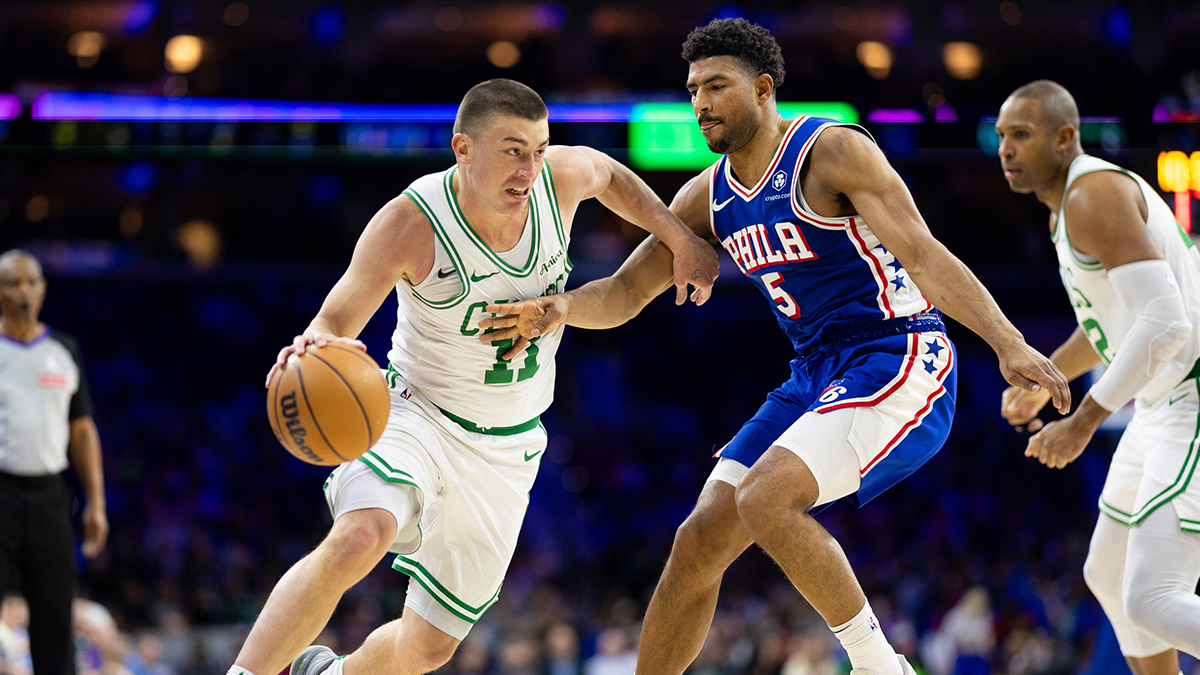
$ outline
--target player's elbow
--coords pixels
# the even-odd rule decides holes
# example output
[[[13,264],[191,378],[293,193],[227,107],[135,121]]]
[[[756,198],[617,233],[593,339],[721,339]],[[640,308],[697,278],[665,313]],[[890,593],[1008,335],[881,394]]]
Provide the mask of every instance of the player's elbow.
[[[1164,362],[1172,357],[1182,349],[1191,335],[1194,327],[1188,317],[1181,297],[1177,294],[1156,299],[1147,306],[1145,318],[1154,324],[1155,334],[1151,348],[1155,361]]]

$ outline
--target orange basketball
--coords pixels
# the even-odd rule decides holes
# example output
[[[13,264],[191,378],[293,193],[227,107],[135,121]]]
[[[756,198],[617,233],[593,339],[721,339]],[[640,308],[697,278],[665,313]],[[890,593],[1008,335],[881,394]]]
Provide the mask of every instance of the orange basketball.
[[[336,465],[359,457],[378,441],[388,420],[390,400],[387,384],[377,364],[364,352],[342,344],[332,343],[322,347],[309,347],[303,355],[291,357],[285,367],[273,378],[268,393],[268,413],[273,433],[289,452],[305,462],[320,465]]]

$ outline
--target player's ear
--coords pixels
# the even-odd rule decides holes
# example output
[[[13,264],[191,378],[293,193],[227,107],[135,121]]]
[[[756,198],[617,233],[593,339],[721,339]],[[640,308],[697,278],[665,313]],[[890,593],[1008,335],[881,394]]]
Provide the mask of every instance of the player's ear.
[[[465,134],[460,132],[454,134],[451,140],[451,146],[455,156],[456,162],[460,164],[470,164],[469,153],[471,143],[471,139]]]
[[[1078,133],[1077,129],[1072,125],[1068,124],[1064,124],[1056,131],[1055,142],[1056,148],[1060,151],[1065,151],[1075,144]]]
[[[764,102],[774,94],[775,88],[775,84],[773,78],[768,74],[764,73],[755,78],[754,82],[756,97]]]

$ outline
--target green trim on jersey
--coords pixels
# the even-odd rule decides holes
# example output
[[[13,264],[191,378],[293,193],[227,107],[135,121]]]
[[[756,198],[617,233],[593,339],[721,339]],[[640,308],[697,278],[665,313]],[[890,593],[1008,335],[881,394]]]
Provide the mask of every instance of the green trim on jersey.
[[[439,411],[449,419],[468,431],[485,435],[508,436],[524,433],[540,426],[540,416],[516,425],[501,427],[483,427],[471,421],[453,414],[439,407]]]
[[[1065,225],[1062,220],[1065,209],[1065,201],[1056,218],[1055,232],[1052,236],[1052,241],[1057,244],[1060,236],[1066,239],[1065,243],[1071,257],[1075,263],[1085,270],[1092,271],[1103,269],[1103,265],[1099,261],[1091,262],[1085,261],[1080,258],[1078,253],[1073,247],[1070,242],[1067,234]],[[1090,173],[1094,171],[1089,171],[1085,173]]]
[[[476,623],[485,611],[497,601],[500,590],[499,586],[493,596],[479,607],[470,606],[457,597],[443,585],[418,562],[403,555],[397,555],[392,565],[393,569],[401,572],[413,578],[441,605],[457,617],[472,624]]]
[[[1200,521],[1198,521],[1180,518],[1180,527],[1183,532],[1194,533],[1200,533]]]
[[[568,252],[568,243],[564,225],[561,218],[561,211],[557,196],[556,186],[550,169],[549,162],[544,162],[543,166],[543,170],[546,175],[548,187],[547,193],[550,197],[550,202],[557,235],[564,253],[564,268],[568,274],[572,271],[573,265]]]
[[[529,257],[522,267],[518,268],[504,261],[478,234],[468,222],[457,201],[457,197],[452,184],[452,178],[457,169],[456,165],[446,172],[443,181],[443,187],[452,212],[463,231],[490,260],[509,276],[528,277],[534,270],[539,251],[540,237],[540,225],[536,200],[536,192],[530,187],[529,209],[531,225],[534,229]]]
[[[1117,171],[1134,179],[1140,190],[1140,185],[1132,172],[1115,165],[1090,168],[1080,172],[1068,181],[1064,188],[1063,198],[1056,219],[1055,235],[1061,234],[1066,240],[1067,247],[1071,257],[1081,268],[1091,271],[1102,269],[1103,265],[1099,261],[1091,262],[1085,261],[1080,258],[1078,253],[1069,242],[1069,236],[1062,221],[1065,214],[1066,198],[1071,186],[1081,176],[1100,171]],[[1072,164],[1082,158],[1092,156],[1084,154],[1073,160]]]
[[[1137,526],[1157,509],[1186,490],[1196,471],[1197,465],[1200,460],[1200,449],[1197,444],[1200,439],[1200,413],[1198,413],[1196,429],[1189,445],[1188,453],[1175,480],[1171,484],[1149,499],[1142,507],[1132,514],[1123,511],[1107,503],[1101,498],[1099,504],[1101,512],[1115,520],[1129,526]],[[1200,378],[1192,381],[1200,393]]]
[[[516,425],[500,427],[485,427],[454,414],[440,407],[435,406],[446,417],[468,431],[485,435],[502,436],[516,435],[540,427],[544,430],[539,416],[525,422]],[[390,390],[395,388],[399,373],[393,364],[389,361],[385,377]],[[369,451],[367,455],[372,455],[390,471],[412,478],[409,474],[393,469],[374,453]],[[365,459],[359,458],[366,463]]]
[[[430,223],[436,237],[448,254],[462,284],[462,291],[458,296],[442,301],[432,301],[425,298],[412,287],[411,294],[420,301],[433,309],[448,309],[455,306],[468,296],[470,289],[470,280],[465,267],[456,249],[430,207],[416,191],[409,188],[402,193],[409,197],[423,213]],[[434,269],[429,273],[437,273]]]

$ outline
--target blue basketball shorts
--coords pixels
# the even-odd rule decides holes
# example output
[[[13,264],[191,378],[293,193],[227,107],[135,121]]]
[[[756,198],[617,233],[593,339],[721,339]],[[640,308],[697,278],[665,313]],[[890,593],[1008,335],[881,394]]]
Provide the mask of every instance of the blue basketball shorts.
[[[880,331],[860,333],[807,357],[793,360],[791,378],[768,396],[766,401],[728,444],[715,453],[720,460],[710,479],[734,484],[772,445],[786,448],[801,458],[816,478],[820,491],[814,512],[843,497],[860,507],[916,470],[938,451],[948,435],[954,413],[957,370],[957,355],[939,320],[913,325],[920,331],[875,337]]]

